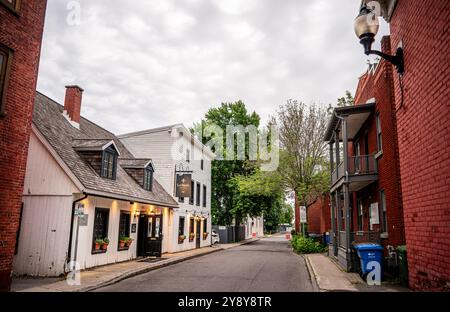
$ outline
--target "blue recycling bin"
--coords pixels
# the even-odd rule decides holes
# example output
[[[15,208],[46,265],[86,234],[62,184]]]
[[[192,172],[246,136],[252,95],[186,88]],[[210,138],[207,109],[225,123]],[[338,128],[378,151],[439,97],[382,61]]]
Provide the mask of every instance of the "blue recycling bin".
[[[364,276],[370,272],[370,269],[367,268],[367,266],[370,262],[375,261],[379,263],[382,270],[383,246],[373,243],[361,243],[359,244],[355,244],[354,247],[360,260],[362,275]]]

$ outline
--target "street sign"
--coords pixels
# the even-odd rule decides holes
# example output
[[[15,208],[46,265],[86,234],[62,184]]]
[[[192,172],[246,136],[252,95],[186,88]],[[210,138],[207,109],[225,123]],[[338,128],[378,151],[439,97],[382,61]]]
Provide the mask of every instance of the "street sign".
[[[303,223],[307,223],[307,214],[306,207],[304,206],[300,206],[300,222]]]

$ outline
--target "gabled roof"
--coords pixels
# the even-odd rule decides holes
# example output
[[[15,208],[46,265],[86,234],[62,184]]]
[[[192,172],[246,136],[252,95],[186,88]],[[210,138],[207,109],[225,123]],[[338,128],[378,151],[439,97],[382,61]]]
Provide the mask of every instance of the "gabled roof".
[[[120,165],[121,159],[134,159],[133,155],[129,152],[115,135],[86,119],[81,117],[79,129],[73,127],[63,115],[64,107],[37,91],[33,115],[33,124],[84,187],[84,192],[91,194],[101,194],[108,197],[117,198],[154,205],[172,207],[178,207],[178,203],[163,188],[155,179],[152,191],[148,191],[141,187]],[[117,169],[116,180],[105,179],[99,176],[76,149],[108,147],[112,144],[120,154]],[[141,161],[136,159],[136,163]]]
[[[154,167],[151,159],[139,159],[135,158],[129,159],[125,159],[121,158],[123,159],[119,159],[119,163],[122,168],[141,168],[143,169],[148,167],[148,166]]]
[[[119,150],[117,147],[114,142],[114,140],[108,139],[74,139],[73,142],[73,148],[78,151],[102,151],[106,149],[111,146],[113,146],[120,156],[120,154]]]

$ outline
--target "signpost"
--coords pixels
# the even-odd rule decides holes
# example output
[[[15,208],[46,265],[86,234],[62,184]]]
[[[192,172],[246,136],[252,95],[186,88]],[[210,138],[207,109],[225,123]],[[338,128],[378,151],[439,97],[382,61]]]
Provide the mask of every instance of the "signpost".
[[[304,206],[300,206],[300,221],[302,230],[302,234],[305,238],[306,234],[306,230],[305,229],[307,221],[307,208]]]

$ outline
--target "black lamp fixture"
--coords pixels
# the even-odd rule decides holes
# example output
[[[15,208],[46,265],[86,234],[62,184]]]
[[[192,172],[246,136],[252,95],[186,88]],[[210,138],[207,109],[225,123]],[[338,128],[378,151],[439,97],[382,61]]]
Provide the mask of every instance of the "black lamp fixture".
[[[372,50],[372,44],[375,40],[375,37],[379,29],[378,16],[370,9],[366,5],[362,5],[359,15],[355,18],[355,32],[361,43],[364,47],[364,53],[367,55],[373,54],[381,57],[396,66],[398,74],[403,74],[404,70],[403,49],[399,47],[397,50],[395,55],[389,55],[377,50]]]

